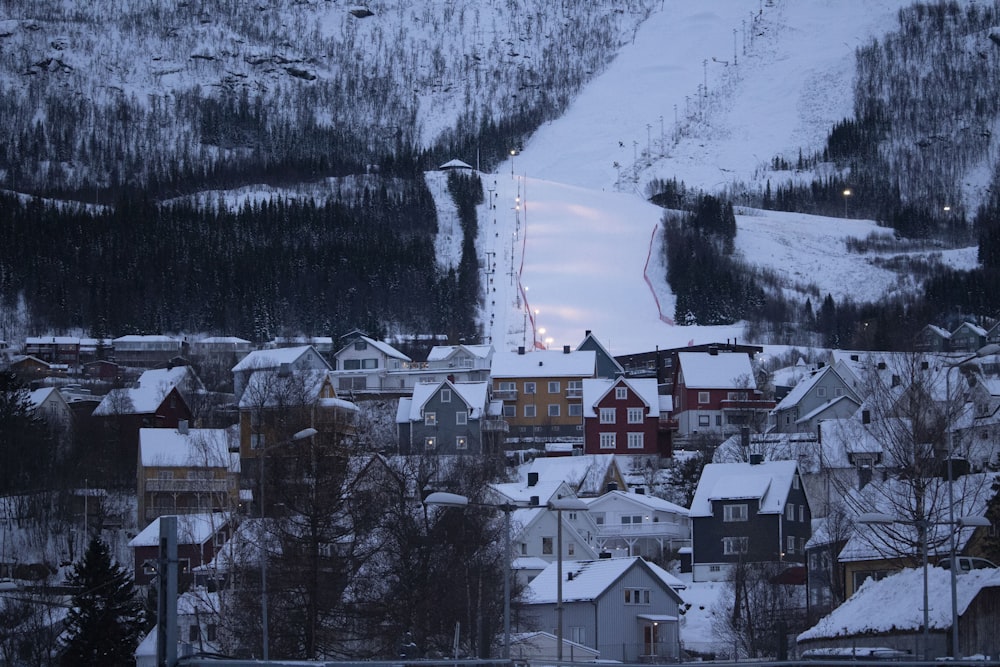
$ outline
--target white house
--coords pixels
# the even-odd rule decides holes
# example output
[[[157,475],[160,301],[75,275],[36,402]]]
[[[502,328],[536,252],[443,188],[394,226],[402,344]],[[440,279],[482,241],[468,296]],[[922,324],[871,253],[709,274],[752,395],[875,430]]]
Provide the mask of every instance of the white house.
[[[641,556],[651,559],[659,558],[665,553],[691,544],[691,532],[687,509],[663,499],[641,493],[629,493],[621,491],[609,491],[601,496],[587,500],[590,507],[590,515],[598,526],[597,543],[598,551],[610,553],[615,557],[626,556]]]

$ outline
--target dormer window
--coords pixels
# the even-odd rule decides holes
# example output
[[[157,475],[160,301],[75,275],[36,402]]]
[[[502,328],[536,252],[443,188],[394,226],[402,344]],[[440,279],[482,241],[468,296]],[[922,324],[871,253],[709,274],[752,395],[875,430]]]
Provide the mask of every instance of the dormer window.
[[[615,388],[615,396],[616,400],[626,400],[628,397],[628,391],[627,387],[619,387],[621,386]]]

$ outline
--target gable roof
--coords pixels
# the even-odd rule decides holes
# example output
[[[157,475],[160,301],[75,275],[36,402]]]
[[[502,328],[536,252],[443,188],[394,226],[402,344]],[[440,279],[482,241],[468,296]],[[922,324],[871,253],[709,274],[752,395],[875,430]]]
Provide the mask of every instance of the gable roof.
[[[596,378],[583,380],[582,389],[582,400],[584,412],[584,417],[597,417],[595,406],[607,396],[613,388],[619,385],[626,386],[644,402],[647,408],[646,415],[659,417],[661,409],[661,397],[658,392],[657,380],[653,378],[630,378],[620,377],[615,379]]]
[[[716,354],[692,352],[681,352],[677,354],[680,371],[683,375],[684,385],[690,389],[756,388],[756,382],[749,355],[743,352],[721,352]]]
[[[823,368],[801,379],[777,405],[774,409],[775,412],[791,408],[798,404],[806,395],[811,390],[822,380],[829,374],[836,375],[852,393],[855,393],[848,381],[841,377],[833,366],[824,366]]]
[[[278,348],[252,351],[232,368],[232,372],[250,371],[279,368],[284,364],[291,364],[295,362],[309,350],[316,350],[310,345],[296,347]],[[329,369],[329,364],[323,359],[323,364]],[[317,356],[322,360],[317,351]]]
[[[177,544],[203,544],[230,522],[230,514],[223,512],[209,512],[204,513],[176,515],[177,523]],[[158,517],[129,542],[128,546],[133,548],[155,546],[160,544],[160,521],[162,517]]]
[[[139,433],[139,456],[141,465],[145,467],[221,467],[230,468],[231,463],[230,446],[230,431],[226,429],[189,429],[186,434],[177,429],[163,428],[140,428]]]
[[[356,335],[350,339],[348,343],[341,348],[334,356],[340,357],[341,353],[351,348],[359,340],[365,342],[389,358],[395,358],[404,361],[411,361],[411,358],[384,341],[376,340],[364,335]]]
[[[286,375],[279,374],[272,369],[261,369],[253,372],[248,379],[246,387],[240,397],[239,408],[262,408],[295,405],[307,405],[323,401],[336,401],[333,405],[356,411],[356,405],[338,398],[320,399],[323,387],[332,383],[329,370],[314,370],[294,371]]]
[[[573,497],[572,489],[564,481],[558,480],[541,481],[530,486],[525,482],[501,483],[494,483],[489,485],[492,490],[513,503],[528,506],[532,497],[538,497],[539,505],[543,507],[561,491],[567,497]]]
[[[843,637],[865,634],[883,634],[899,632],[915,632],[923,626],[923,568],[905,569],[880,580],[868,579],[853,596],[820,620],[815,626],[798,635],[798,641]],[[975,597],[985,588],[1000,587],[1000,569],[983,569],[967,572],[956,578],[958,615],[964,614]],[[950,599],[951,576],[948,570],[930,566],[927,571],[928,599],[938,601]],[[928,612],[928,627],[934,630],[945,630],[951,628],[951,610],[949,604],[932,604]]]
[[[658,497],[645,494],[635,493],[629,493],[615,489],[595,498],[588,498],[582,499],[592,507],[596,506],[598,507],[605,502],[612,499],[618,498],[653,511],[659,511],[678,514],[686,517],[689,513],[688,509]]]
[[[423,419],[423,410],[428,401],[442,389],[448,387],[469,409],[468,419],[479,419],[483,417],[483,412],[487,408],[488,382],[453,383],[447,380],[437,383],[423,383],[419,382],[414,386],[412,399],[409,406],[409,411],[407,415],[402,414],[402,404],[397,413],[398,417],[403,417],[402,421],[419,421]]]
[[[539,482],[565,482],[581,495],[597,495],[604,492],[604,484],[609,475],[623,477],[614,454],[585,454],[578,456],[541,457],[532,460],[525,468],[525,473],[537,473]]]
[[[784,507],[794,477],[797,471],[797,463],[793,461],[766,461],[758,464],[742,463],[714,463],[705,465],[689,513],[691,517],[713,517],[712,501],[732,499],[759,499],[760,503],[759,514],[778,514],[784,511]]]
[[[653,580],[658,580],[677,602],[683,602],[676,590],[684,588],[683,582],[659,567],[647,562],[640,556],[633,557],[563,562],[562,598],[564,603],[578,601],[591,601],[597,599],[628,571],[636,567],[645,568]],[[524,591],[524,602],[528,604],[552,604],[558,602],[558,563],[552,563],[527,585]]]
[[[474,358],[483,359],[487,359],[493,351],[493,345],[468,345],[461,344],[457,345],[434,346],[430,350],[427,357],[427,362],[438,361],[444,361],[457,355],[459,352],[464,351]]]
[[[562,351],[544,350],[535,350],[523,354],[507,352],[498,352],[494,355],[491,366],[491,376],[495,378],[550,377],[573,377],[586,378],[593,377],[596,370],[596,353],[592,351],[574,351],[567,353]]]
[[[132,387],[111,390],[93,412],[93,416],[109,416],[119,414],[149,414],[155,412],[170,393],[188,379],[196,383],[196,390],[203,390],[200,381],[188,365],[169,368],[148,370],[142,373],[136,383]],[[184,399],[184,392],[179,391],[180,395]]]

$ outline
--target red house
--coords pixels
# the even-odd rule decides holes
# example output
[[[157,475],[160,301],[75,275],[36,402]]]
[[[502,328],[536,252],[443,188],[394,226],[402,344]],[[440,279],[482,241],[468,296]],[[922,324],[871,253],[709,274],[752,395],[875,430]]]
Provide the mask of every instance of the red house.
[[[762,432],[776,403],[772,400],[765,400],[756,383],[756,379],[750,355],[744,352],[726,352],[710,350],[709,352],[678,352],[673,387],[673,415],[677,422],[679,436],[687,436],[703,433],[726,436],[738,433],[745,425],[755,432]]]
[[[216,551],[224,545],[233,531],[230,514],[222,512],[177,515],[178,585],[183,590],[193,582],[192,569],[210,562],[215,557]],[[159,558],[160,532],[160,518],[157,518],[128,543],[133,552],[134,568],[134,580],[136,585],[148,585],[157,574],[155,569]]]
[[[620,377],[616,379],[583,379],[584,433],[584,452],[590,454],[656,455],[667,457],[671,455],[670,437],[666,419],[670,406],[670,397],[658,395],[656,380],[651,378],[643,379]]]

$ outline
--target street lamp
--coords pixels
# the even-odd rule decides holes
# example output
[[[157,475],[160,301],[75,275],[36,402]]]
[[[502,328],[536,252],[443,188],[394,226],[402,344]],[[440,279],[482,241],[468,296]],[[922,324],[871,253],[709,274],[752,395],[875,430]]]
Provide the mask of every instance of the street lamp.
[[[512,181],[515,177],[514,162],[514,158],[517,154],[516,149],[510,149],[511,163],[511,167]]]
[[[842,193],[844,198],[844,217],[847,218],[848,214],[848,199],[852,194],[852,190],[848,188],[845,188]]]
[[[266,537],[260,541],[261,565],[261,602],[262,624],[262,657],[264,661],[269,661],[269,639],[267,591],[267,578],[266,567],[267,563],[266,542]],[[259,460],[260,493],[259,498],[261,525],[263,529],[265,515],[264,504],[264,468],[267,451],[297,441],[315,436],[319,432],[314,428],[310,427],[295,433],[290,440],[261,449],[258,456]]]
[[[589,511],[589,505],[578,498],[568,497],[558,497],[550,500],[547,505],[549,510],[555,510],[557,517],[557,604],[556,608],[557,616],[557,662],[563,662],[563,619],[562,574],[563,553],[562,538],[562,511]]]
[[[504,594],[504,612],[503,616],[504,628],[504,659],[509,661],[511,640],[510,619],[512,552],[511,545],[511,514],[518,506],[510,502],[494,504],[470,502],[469,498],[463,495],[445,492],[432,492],[424,500],[424,505],[432,505],[444,507],[463,508],[470,506],[477,506],[495,508],[500,510],[504,513],[505,521],[504,531],[505,549]]]
[[[959,656],[959,640],[957,602],[956,531],[952,530],[950,534],[950,576],[952,625],[951,634],[951,654],[956,660]],[[950,404],[951,399],[950,386],[951,369],[956,368],[974,359],[1000,353],[1000,345],[992,343],[979,348],[975,353],[963,359],[944,364],[948,369],[945,374],[946,384],[946,402]],[[954,523],[953,460],[953,433],[950,414],[946,428],[948,428],[947,441],[948,448],[946,465],[948,488],[949,522]]]
[[[857,518],[858,523],[869,525],[888,525],[892,524],[911,525],[917,528],[920,537],[922,554],[923,586],[923,659],[928,660],[929,638],[929,603],[928,580],[928,530],[932,525],[949,525],[952,538],[950,553],[952,584],[952,640],[955,644],[952,649],[953,657],[957,658],[957,635],[954,631],[958,623],[958,618],[956,602],[954,528],[977,526],[990,526],[989,520],[981,516],[966,516],[944,522],[936,522],[928,519],[910,520],[897,518],[881,513],[863,513]]]

